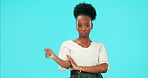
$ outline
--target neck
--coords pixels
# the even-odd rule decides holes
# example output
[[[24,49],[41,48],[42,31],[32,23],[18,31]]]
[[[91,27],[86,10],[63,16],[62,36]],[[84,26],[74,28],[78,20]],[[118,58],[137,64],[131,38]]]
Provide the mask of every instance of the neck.
[[[82,43],[87,43],[91,41],[89,37],[79,37],[78,40]]]

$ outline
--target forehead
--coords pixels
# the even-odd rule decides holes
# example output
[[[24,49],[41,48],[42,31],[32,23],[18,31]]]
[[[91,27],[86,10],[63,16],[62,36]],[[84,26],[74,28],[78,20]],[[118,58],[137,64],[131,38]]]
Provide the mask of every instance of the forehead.
[[[78,21],[76,22],[83,22],[88,23],[86,22],[91,22],[91,18],[89,16],[83,15],[79,15],[76,20]]]

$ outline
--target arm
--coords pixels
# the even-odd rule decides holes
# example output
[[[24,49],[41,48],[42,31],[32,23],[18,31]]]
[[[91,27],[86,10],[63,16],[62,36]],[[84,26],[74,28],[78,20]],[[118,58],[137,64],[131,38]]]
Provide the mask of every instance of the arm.
[[[58,57],[53,53],[51,49],[47,48],[43,49],[47,52],[45,53],[47,58],[53,59],[53,60],[61,66],[65,68],[69,68],[70,66],[70,62],[67,60],[63,60]]]
[[[107,72],[108,64],[106,63],[101,64],[96,66],[90,66],[84,67],[86,66],[82,67],[79,67],[77,68],[78,70],[92,73],[106,73]]]
[[[61,66],[65,68],[69,68],[70,66],[70,62],[67,60],[65,60],[65,61],[56,56],[52,59],[59,64]]]
[[[83,66],[77,66],[77,65],[70,56],[66,55],[71,64],[73,69],[76,70],[84,71],[84,72],[97,73],[106,73],[107,72],[108,64],[107,63],[103,63],[99,65],[95,66],[87,66],[81,67]]]

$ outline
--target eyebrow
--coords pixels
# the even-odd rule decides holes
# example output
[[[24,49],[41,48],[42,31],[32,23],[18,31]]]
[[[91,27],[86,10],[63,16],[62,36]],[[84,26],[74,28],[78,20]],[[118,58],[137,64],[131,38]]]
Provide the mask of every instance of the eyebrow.
[[[79,21],[77,24],[81,24]],[[89,22],[88,22],[84,24],[89,24]]]

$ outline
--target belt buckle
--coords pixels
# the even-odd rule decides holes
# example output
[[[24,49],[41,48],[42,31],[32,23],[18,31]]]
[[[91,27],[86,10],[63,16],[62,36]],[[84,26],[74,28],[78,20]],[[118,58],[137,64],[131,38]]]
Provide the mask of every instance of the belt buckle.
[[[83,72],[79,71],[78,74],[82,73]]]

